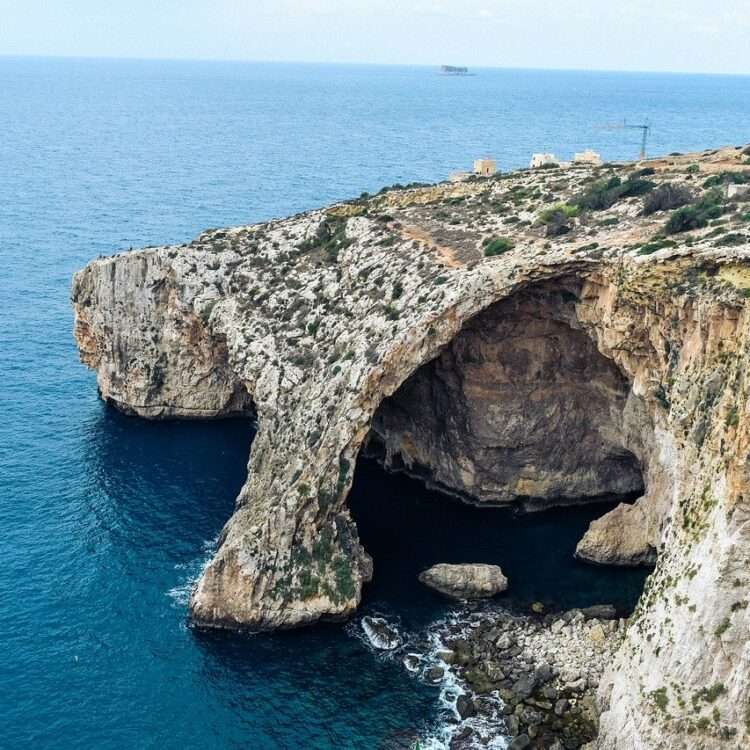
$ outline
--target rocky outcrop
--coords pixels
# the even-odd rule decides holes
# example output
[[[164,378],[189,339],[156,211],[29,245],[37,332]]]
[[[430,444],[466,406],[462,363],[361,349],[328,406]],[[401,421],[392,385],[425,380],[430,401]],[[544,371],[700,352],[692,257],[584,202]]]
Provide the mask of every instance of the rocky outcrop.
[[[495,703],[489,699],[498,694],[502,700],[503,723],[511,746],[544,750],[581,747],[596,737],[598,718],[596,692],[608,664],[623,640],[624,621],[599,619],[587,616],[579,609],[540,618],[512,615],[506,611],[491,611],[466,614],[456,623],[445,623],[438,635],[448,650],[441,653],[442,660],[456,676],[464,692],[461,706],[455,706],[461,718],[473,710],[480,720],[497,721]],[[465,747],[481,747],[481,742],[468,742]],[[453,739],[456,748],[464,746]],[[459,728],[453,738],[462,734]]]
[[[226,338],[205,325],[210,310],[218,300],[222,282],[211,283],[210,276],[202,279],[199,295],[191,306],[183,300],[172,261],[176,258],[176,249],[162,253],[154,252],[127,253],[110,260],[97,261],[89,267],[92,271],[75,276],[73,295],[77,302],[75,335],[83,363],[96,370],[99,390],[103,398],[124,412],[148,418],[212,418],[250,414],[254,408],[246,387],[229,362]]]
[[[508,581],[499,566],[484,564],[437,564],[419,574],[419,580],[427,586],[447,596],[458,599],[472,599],[489,598],[506,590],[508,586]]]
[[[362,618],[361,626],[369,642],[374,648],[381,650],[390,651],[400,646],[402,642],[397,630],[391,626],[384,618],[378,617],[367,616]]]
[[[747,648],[750,553],[749,448],[750,257],[745,204],[722,204],[723,222],[661,240],[668,214],[641,215],[642,198],[621,196],[604,212],[583,211],[562,238],[547,239],[543,207],[636,175],[634,165],[612,169],[539,170],[451,185],[400,190],[263,225],[204,233],[188,246],[152,248],[94,261],[73,278],[77,341],[84,361],[96,369],[101,395],[119,408],[148,417],[220,416],[254,409],[259,420],[246,482],[215,553],[190,598],[191,617],[200,626],[263,629],[289,627],[352,614],[373,571],[345,503],[358,453],[370,433],[379,436],[387,458],[447,489],[481,502],[522,502],[538,507],[564,499],[646,487],[635,511],[621,511],[593,529],[582,549],[597,548],[602,559],[634,559],[637,550],[656,549],[658,561],[619,650],[601,682],[600,748],[742,747],[747,742],[750,658]],[[745,169],[740,149],[655,161],[649,180],[700,187],[693,164],[706,173]],[[402,398],[415,386],[419,395],[434,374],[429,396],[435,416]],[[517,424],[527,412],[550,426],[546,442],[543,425]],[[483,244],[494,236],[509,239],[514,249],[486,258],[509,243]],[[507,456],[508,466],[494,466],[493,456]]]
[[[578,544],[575,553],[577,559],[598,564],[632,566],[655,564],[658,540],[658,529],[656,534],[648,534],[649,520],[646,516],[643,508],[644,504],[639,502],[633,505],[622,504],[601,518],[592,522],[589,529]]]

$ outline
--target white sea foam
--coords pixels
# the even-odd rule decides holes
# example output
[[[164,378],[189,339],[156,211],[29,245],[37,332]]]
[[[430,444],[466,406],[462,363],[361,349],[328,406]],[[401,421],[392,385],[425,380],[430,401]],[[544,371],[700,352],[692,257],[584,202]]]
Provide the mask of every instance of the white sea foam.
[[[435,666],[444,670],[439,686],[439,714],[435,723],[420,733],[419,746],[421,750],[448,750],[453,739],[458,736],[467,728],[471,728],[473,734],[461,745],[467,749],[504,750],[508,747],[509,739],[506,734],[503,713],[503,703],[497,693],[482,697],[482,715],[468,718],[462,720],[456,706],[459,697],[470,692],[440,655],[449,650],[445,644],[445,637],[448,632],[459,637],[475,627],[477,620],[471,616],[467,621],[465,613],[454,611],[431,625],[425,634],[429,647],[427,653],[420,655],[420,666],[417,671],[421,679]]]
[[[172,599],[172,606],[181,609],[186,607],[191,593],[195,585],[213,556],[218,542],[218,535],[212,539],[204,540],[202,544],[202,554],[191,561],[175,564],[174,569],[183,572],[177,585],[167,590],[166,595]]]

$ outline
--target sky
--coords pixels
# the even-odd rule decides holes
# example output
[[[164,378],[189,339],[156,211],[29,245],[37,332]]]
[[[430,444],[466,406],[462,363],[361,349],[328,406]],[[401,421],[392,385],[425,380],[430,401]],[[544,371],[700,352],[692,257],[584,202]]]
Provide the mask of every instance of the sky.
[[[516,67],[667,71],[750,74],[750,11],[747,0],[557,0],[285,0],[0,0],[0,55],[33,55],[331,62],[438,65],[442,63],[480,67]]]

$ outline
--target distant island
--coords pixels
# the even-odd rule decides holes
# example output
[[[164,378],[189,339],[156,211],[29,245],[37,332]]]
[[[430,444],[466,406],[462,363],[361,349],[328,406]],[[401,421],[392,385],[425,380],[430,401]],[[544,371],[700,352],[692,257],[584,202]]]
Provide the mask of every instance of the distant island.
[[[460,76],[470,75],[468,67],[455,66],[447,65],[442,65],[440,69],[441,74],[445,75],[449,75]]]

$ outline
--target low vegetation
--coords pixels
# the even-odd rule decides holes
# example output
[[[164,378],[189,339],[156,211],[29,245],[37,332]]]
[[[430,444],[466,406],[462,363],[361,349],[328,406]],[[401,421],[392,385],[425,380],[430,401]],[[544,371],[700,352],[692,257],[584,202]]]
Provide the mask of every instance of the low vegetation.
[[[750,176],[744,172],[726,172],[726,171],[719,174],[713,175],[706,180],[703,185],[706,188],[711,188],[731,184],[747,184],[750,180]]]
[[[693,194],[690,189],[682,185],[676,185],[672,183],[665,183],[656,188],[645,196],[644,203],[643,214],[648,216],[660,211],[677,209],[692,202],[693,198]]]
[[[314,236],[301,243],[297,248],[303,252],[312,252],[317,251],[322,252],[329,262],[337,262],[339,251],[347,247],[351,242],[346,235],[346,219],[338,217],[327,217],[319,225]]]
[[[578,215],[579,210],[577,206],[564,203],[558,203],[543,210],[538,217],[538,222],[546,226],[546,235],[549,237],[559,236],[570,231],[572,227],[571,220]]]
[[[579,209],[596,211],[608,209],[624,198],[635,197],[645,195],[656,187],[656,183],[642,178],[644,171],[631,174],[624,182],[620,177],[616,176],[606,180],[600,180],[591,184],[586,191],[577,196],[573,202]]]
[[[669,219],[665,227],[666,234],[672,235],[687,231],[707,227],[710,221],[719,218],[724,212],[724,199],[721,189],[712,189],[696,201],[676,210]]]
[[[509,238],[503,237],[496,237],[484,241],[484,255],[487,257],[491,257],[501,255],[513,249],[514,243]]]

